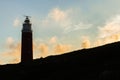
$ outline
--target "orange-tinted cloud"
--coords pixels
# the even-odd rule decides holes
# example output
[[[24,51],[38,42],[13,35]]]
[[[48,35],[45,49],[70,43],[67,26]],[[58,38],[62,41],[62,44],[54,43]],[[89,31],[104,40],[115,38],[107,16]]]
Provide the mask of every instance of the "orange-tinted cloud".
[[[43,42],[37,42],[33,41],[33,46],[34,52],[33,52],[34,54],[33,55],[34,59],[42,57],[46,57],[50,55],[59,55],[64,53],[69,52],[74,50],[73,45],[69,44],[63,44],[59,42],[57,37],[54,36],[52,37],[48,40],[46,41],[49,41],[45,43],[45,41]],[[16,43],[14,39],[12,37],[8,37],[6,40],[6,42],[8,50],[7,50],[4,52],[0,53],[0,62],[1,64],[12,63],[18,63],[20,62],[21,52],[21,43],[19,42]],[[103,38],[98,38],[95,42],[91,42],[88,36],[84,36],[82,37],[82,41],[80,45],[83,48],[81,49],[86,48],[90,48],[93,47],[98,46],[112,42],[119,41],[120,39],[120,34],[116,34]],[[80,49],[82,48],[78,48]]]
[[[108,21],[106,23],[103,27],[99,27],[99,37],[102,38],[108,37],[116,34],[120,33],[120,15],[115,16],[114,18],[112,18]]]
[[[91,45],[90,41],[88,37],[85,36],[81,38],[83,38],[81,45],[82,48],[90,48],[91,46]]]
[[[56,44],[55,48],[54,46],[54,51],[55,55],[56,55],[60,54],[65,53],[71,50],[72,46],[71,45],[63,44]]]
[[[16,43],[16,45],[15,46],[11,48],[10,46],[9,49],[4,52],[0,53],[0,60],[4,63],[2,64],[15,63],[19,63],[20,61],[20,46],[21,48],[20,43]]]
[[[38,48],[40,51],[41,56],[44,57],[48,56],[48,46],[47,45],[42,43],[42,45],[41,43],[38,47],[40,48]]]
[[[106,44],[118,41],[120,41],[120,15],[115,16],[114,18],[112,18],[106,22],[106,23],[103,27],[99,27],[98,29],[99,33],[98,34],[98,38],[95,42],[95,44],[94,42],[95,46],[103,45]]]

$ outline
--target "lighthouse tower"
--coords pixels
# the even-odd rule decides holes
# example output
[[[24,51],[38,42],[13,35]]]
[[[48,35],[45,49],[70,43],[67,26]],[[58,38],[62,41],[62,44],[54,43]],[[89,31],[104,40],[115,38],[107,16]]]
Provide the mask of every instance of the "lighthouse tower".
[[[33,59],[33,51],[32,38],[32,33],[31,24],[29,18],[29,16],[26,16],[26,18],[23,24],[22,33],[22,40],[21,44],[22,42],[21,47],[21,63],[31,62]]]

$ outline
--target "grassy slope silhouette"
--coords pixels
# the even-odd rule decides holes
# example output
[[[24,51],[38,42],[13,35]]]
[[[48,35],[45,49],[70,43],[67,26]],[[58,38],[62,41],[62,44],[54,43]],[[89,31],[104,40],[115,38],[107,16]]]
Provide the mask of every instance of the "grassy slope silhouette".
[[[118,79],[119,80],[120,72],[120,61],[120,42],[116,42],[114,43],[108,44],[94,48],[86,49],[75,51],[61,55],[51,56],[49,56],[45,58],[35,59],[33,62],[24,64],[19,63],[17,64],[13,64],[1,65],[0,68],[0,79],[3,80],[23,80],[27,79],[42,80],[51,80],[49,79],[56,80],[66,80],[70,79],[74,80],[78,79],[79,80],[116,80]]]

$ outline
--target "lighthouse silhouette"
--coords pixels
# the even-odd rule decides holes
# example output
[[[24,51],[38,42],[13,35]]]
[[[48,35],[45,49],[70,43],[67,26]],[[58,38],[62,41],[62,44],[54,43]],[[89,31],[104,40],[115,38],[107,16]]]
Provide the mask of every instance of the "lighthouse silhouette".
[[[26,18],[23,24],[22,33],[22,38],[21,42],[22,40],[21,44],[22,42],[21,47],[21,63],[32,62],[33,58],[33,50],[32,37],[32,33],[31,24],[29,18],[29,16],[26,16]]]

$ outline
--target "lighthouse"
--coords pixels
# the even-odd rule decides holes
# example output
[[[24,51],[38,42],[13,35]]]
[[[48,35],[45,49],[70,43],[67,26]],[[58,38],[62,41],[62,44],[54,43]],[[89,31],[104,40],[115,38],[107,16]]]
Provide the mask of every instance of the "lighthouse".
[[[21,63],[31,62],[33,59],[33,50],[32,37],[32,33],[31,24],[29,18],[29,16],[26,16],[26,18],[23,24],[22,33],[21,47]]]

